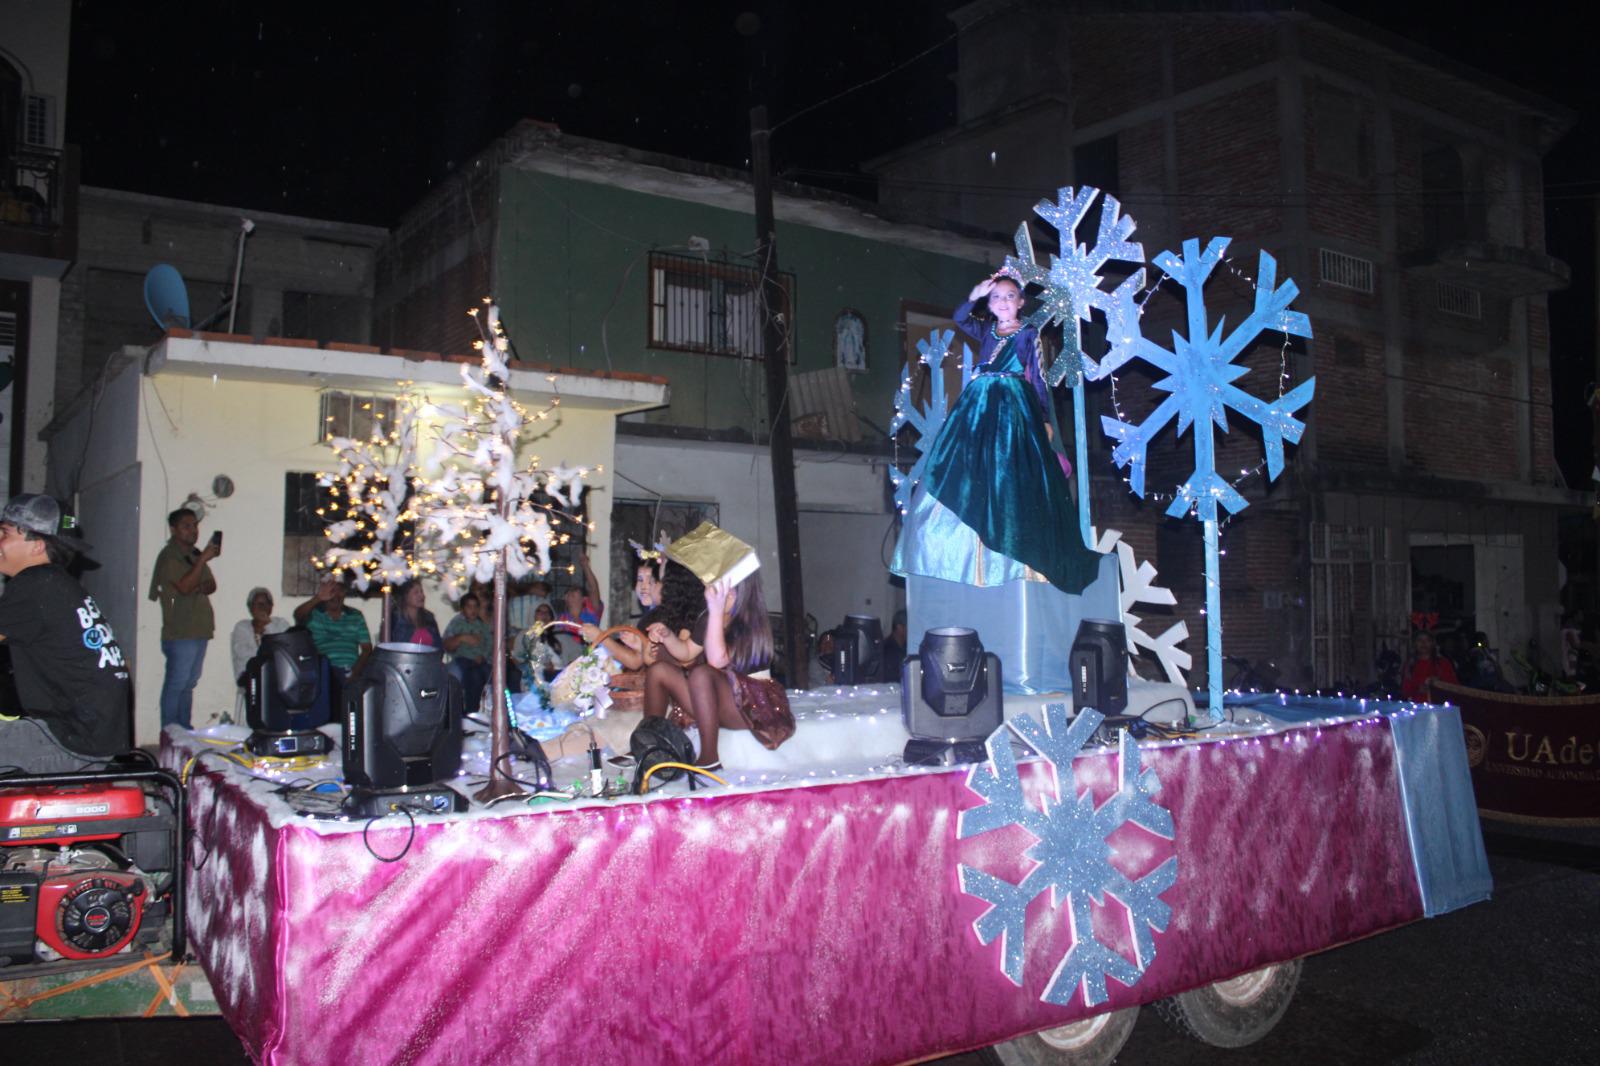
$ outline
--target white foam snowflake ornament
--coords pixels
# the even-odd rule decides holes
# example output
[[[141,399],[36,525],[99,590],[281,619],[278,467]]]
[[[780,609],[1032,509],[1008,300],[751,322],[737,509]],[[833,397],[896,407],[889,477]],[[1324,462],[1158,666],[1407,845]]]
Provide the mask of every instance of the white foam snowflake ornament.
[[[1130,987],[1140,979],[1156,955],[1154,933],[1167,929],[1172,909],[1159,897],[1176,882],[1178,866],[1175,855],[1134,880],[1111,863],[1110,835],[1130,823],[1159,838],[1173,839],[1173,816],[1154,799],[1161,786],[1155,770],[1143,768],[1138,744],[1126,730],[1120,734],[1116,791],[1097,808],[1088,789],[1079,790],[1074,761],[1104,718],[1088,707],[1069,720],[1065,703],[1046,705],[1042,723],[1025,714],[1009,721],[987,740],[988,762],[970,769],[966,783],[985,803],[960,813],[956,835],[962,839],[1019,825],[1037,840],[1023,855],[1037,864],[1015,885],[978,867],[959,867],[960,889],[991,905],[973,922],[980,943],[1000,941],[1001,971],[1019,988],[1023,979],[1027,907],[1034,898],[1048,893],[1050,907],[1067,907],[1072,945],[1055,968],[1040,1000],[1066,1006],[1080,987],[1087,1007],[1105,1002],[1107,977]],[[1135,957],[1131,960],[1095,936],[1090,902],[1103,906],[1107,896],[1122,904]],[[1013,734],[1045,760],[1051,772],[1051,787],[1038,790],[1036,806],[1028,801],[1011,743]]]
[[[943,369],[954,335],[953,330],[935,330],[929,337],[918,341],[919,363],[928,368],[929,396],[927,405],[918,409],[912,397],[912,378],[910,365],[902,370],[901,385],[895,396],[895,413],[887,433],[892,438],[906,425],[918,431],[919,438],[915,445],[919,455],[909,471],[903,475],[894,465],[890,469],[896,505],[902,515],[908,509],[912,492],[922,475],[926,464],[926,453],[944,423],[955,395],[947,394]],[[971,380],[974,357],[970,347],[963,342],[961,353],[961,387]]]
[[[1148,560],[1140,561],[1120,531],[1112,529],[1102,533],[1093,529],[1095,550],[1103,554],[1115,550],[1118,556],[1120,584],[1119,606],[1128,648],[1134,654],[1144,652],[1154,657],[1160,664],[1169,681],[1187,686],[1186,673],[1192,665],[1192,655],[1178,646],[1189,637],[1186,623],[1180,619],[1159,636],[1152,636],[1143,629],[1144,621],[1135,612],[1139,604],[1174,606],[1177,600],[1170,589],[1156,585],[1157,570]],[[1129,655],[1129,676],[1137,676],[1133,655]]]

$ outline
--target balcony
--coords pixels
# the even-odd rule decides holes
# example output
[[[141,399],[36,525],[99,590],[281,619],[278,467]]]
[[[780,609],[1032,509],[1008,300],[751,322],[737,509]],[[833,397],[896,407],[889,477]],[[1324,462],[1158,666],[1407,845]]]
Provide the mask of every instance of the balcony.
[[[1506,297],[1525,296],[1565,289],[1571,282],[1571,268],[1560,260],[1541,252],[1480,239],[1462,239],[1401,254],[1400,263],[1407,272],[1451,285],[1470,287]]]
[[[76,256],[78,175],[78,151],[73,145],[62,151],[13,144],[0,150],[0,277],[21,278],[43,275],[60,277]]]

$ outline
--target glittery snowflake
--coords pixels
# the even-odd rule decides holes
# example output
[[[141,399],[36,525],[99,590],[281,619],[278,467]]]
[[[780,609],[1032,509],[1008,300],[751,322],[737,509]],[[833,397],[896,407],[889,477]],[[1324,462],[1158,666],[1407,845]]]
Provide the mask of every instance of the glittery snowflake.
[[[1299,292],[1292,279],[1276,285],[1276,261],[1262,250],[1253,311],[1240,326],[1224,337],[1225,321],[1210,329],[1202,289],[1227,249],[1229,238],[1213,238],[1202,255],[1197,240],[1185,240],[1181,257],[1165,250],[1154,261],[1186,291],[1188,337],[1174,333],[1171,351],[1135,334],[1127,358],[1139,357],[1167,375],[1153,386],[1169,394],[1143,422],[1134,424],[1103,416],[1104,431],[1118,442],[1112,455],[1116,466],[1130,468],[1129,485],[1143,498],[1148,445],[1176,417],[1178,435],[1193,426],[1195,466],[1191,475],[1179,488],[1167,515],[1180,518],[1193,511],[1202,521],[1215,522],[1219,502],[1232,514],[1248,505],[1243,496],[1216,471],[1213,426],[1228,432],[1227,412],[1230,408],[1259,425],[1264,438],[1269,478],[1276,478],[1284,466],[1284,442],[1298,443],[1305,426],[1293,413],[1313,399],[1314,377],[1268,404],[1232,384],[1249,370],[1233,362],[1261,332],[1269,330],[1310,338],[1311,325],[1305,314],[1287,309]]]
[[[960,866],[961,890],[990,904],[973,924],[981,944],[1000,940],[1001,970],[1016,986],[1022,986],[1027,908],[1032,900],[1048,891],[1051,907],[1066,906],[1073,943],[1056,968],[1040,1000],[1066,1006],[1080,987],[1088,1007],[1106,1001],[1106,977],[1130,987],[1138,981],[1155,956],[1154,932],[1166,930],[1172,910],[1160,897],[1177,879],[1175,856],[1134,880],[1114,867],[1108,837],[1128,823],[1169,841],[1174,835],[1172,815],[1153,798],[1161,786],[1155,771],[1142,768],[1138,743],[1124,730],[1119,738],[1117,790],[1097,808],[1087,787],[1079,792],[1074,760],[1104,718],[1092,709],[1083,709],[1069,722],[1064,703],[1047,704],[1042,725],[1030,716],[1017,716],[996,732],[986,742],[990,762],[970,769],[966,785],[986,802],[960,813],[957,834],[962,839],[1013,826],[1021,826],[1037,840],[1024,854],[1036,864],[1016,885],[976,867]],[[1090,903],[1102,906],[1107,895],[1122,903],[1135,956],[1131,960],[1095,936]],[[1052,787],[1040,790],[1036,807],[1027,800],[1011,743],[1011,732],[1049,763]]]
[[[902,514],[909,506],[911,493],[923,474],[927,452],[945,420],[955,396],[946,393],[943,365],[950,351],[954,330],[935,330],[930,337],[918,341],[919,362],[928,368],[929,398],[927,405],[919,410],[912,398],[912,373],[909,365],[902,370],[900,387],[895,396],[895,414],[889,425],[888,435],[892,438],[908,424],[918,432],[918,457],[908,473],[903,474],[893,465],[890,469],[896,505]],[[965,387],[972,375],[974,353],[963,342],[961,358],[961,387]]]
[[[1070,186],[1059,189],[1056,203],[1041,201],[1033,211],[1058,231],[1062,254],[1052,254],[1047,268],[1035,254],[1028,222],[1022,222],[1015,235],[1016,256],[1007,256],[1005,264],[1026,282],[1041,287],[1037,308],[1028,321],[1036,326],[1063,325],[1067,349],[1046,374],[1049,385],[1076,385],[1084,372],[1092,379],[1103,377],[1131,357],[1131,347],[1138,334],[1139,309],[1134,297],[1144,287],[1145,273],[1142,266],[1112,291],[1102,289],[1101,271],[1112,260],[1143,264],[1143,244],[1129,240],[1136,226],[1132,218],[1122,215],[1120,202],[1109,194],[1103,197],[1099,225],[1093,249],[1077,241],[1076,230],[1101,190],[1085,186],[1075,190]],[[1106,318],[1108,350],[1098,361],[1082,351],[1081,326],[1098,309]],[[1081,362],[1070,358],[1073,351],[1079,352]]]

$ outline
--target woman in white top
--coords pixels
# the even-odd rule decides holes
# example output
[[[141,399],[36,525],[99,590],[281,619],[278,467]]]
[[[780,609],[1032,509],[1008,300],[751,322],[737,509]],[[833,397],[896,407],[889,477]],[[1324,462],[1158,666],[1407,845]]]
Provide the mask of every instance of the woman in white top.
[[[258,650],[262,636],[282,632],[291,627],[287,620],[273,615],[274,600],[269,590],[263,587],[255,587],[249,594],[247,601],[249,616],[235,625],[231,635],[231,646],[233,675],[242,688],[242,681],[246,666]]]

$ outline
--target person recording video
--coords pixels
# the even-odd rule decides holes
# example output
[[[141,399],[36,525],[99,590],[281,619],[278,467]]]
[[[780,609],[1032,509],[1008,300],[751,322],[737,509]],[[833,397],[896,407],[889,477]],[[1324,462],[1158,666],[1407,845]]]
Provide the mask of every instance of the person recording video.
[[[200,677],[208,645],[214,634],[214,616],[209,597],[217,590],[216,582],[208,564],[222,553],[222,532],[214,531],[204,548],[196,548],[199,538],[199,517],[189,508],[178,508],[168,515],[170,538],[157,557],[148,598],[160,602],[162,611],[161,647],[167,665],[159,701],[162,727],[176,723],[187,729],[192,728],[193,691]]]

